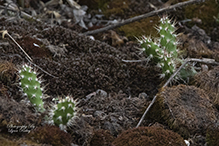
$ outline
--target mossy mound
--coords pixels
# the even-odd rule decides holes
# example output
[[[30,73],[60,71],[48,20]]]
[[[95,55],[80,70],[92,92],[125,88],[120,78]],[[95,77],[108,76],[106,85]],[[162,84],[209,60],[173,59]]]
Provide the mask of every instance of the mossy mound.
[[[101,129],[94,131],[94,135],[90,143],[91,146],[110,146],[112,141],[114,140],[114,138],[110,133],[109,131]]]
[[[219,129],[218,125],[213,125],[209,126],[209,127],[207,131],[206,136],[207,145],[210,146],[215,146],[219,144],[219,138],[218,140],[219,134]]]
[[[124,132],[116,138],[114,142],[113,143],[114,146],[156,146],[186,146],[186,145],[183,139],[180,135],[169,130],[166,130],[162,128],[158,127],[138,127],[140,128],[136,128],[128,130]]]
[[[215,68],[209,71],[204,71],[196,75],[194,79],[194,84],[205,91],[209,96],[212,102],[217,106],[219,106],[219,92],[218,88],[219,80],[218,75],[219,77],[219,68],[217,65]]]
[[[153,16],[155,17],[151,17],[138,21],[134,22],[130,24],[119,27],[118,30],[123,33],[130,39],[136,40],[135,39],[134,37],[141,37],[142,35],[156,37],[158,36],[157,30],[153,28],[157,25],[155,24],[158,24],[159,18],[158,16]]]
[[[0,61],[0,78],[1,82],[5,85],[9,85],[13,83],[13,81],[16,77],[16,73],[17,71],[15,66],[16,65],[11,62],[13,61]]]
[[[28,134],[28,137],[33,140],[41,143],[50,144],[54,146],[71,146],[71,136],[70,134],[63,131],[58,128],[60,127],[46,125],[42,127],[39,127],[35,129]]]
[[[33,113],[32,112],[24,103],[19,103],[15,101],[4,96],[0,96],[0,108],[1,112],[0,117],[0,126],[1,132],[5,133],[4,132],[16,135],[23,135],[30,131],[36,126],[38,126],[40,122],[43,119],[40,116]]]
[[[169,125],[170,129],[175,131],[181,135],[186,139],[195,134],[205,134],[207,128],[209,124],[214,123],[218,119],[218,115],[216,109],[210,101],[208,95],[204,93],[204,91],[194,86],[179,85],[175,87],[167,87],[162,90],[157,96],[157,100],[148,114],[147,118],[153,119],[162,123]]]
[[[0,145],[3,146],[19,146],[23,145],[34,146],[49,146],[51,145],[39,144],[37,143],[27,139],[23,138],[13,137],[8,137],[10,136],[0,134],[0,143],[1,141]]]
[[[201,20],[203,22],[199,24],[198,25],[198,26],[208,31],[208,32],[212,30],[209,30],[209,28],[212,28],[217,25],[216,21],[213,17],[213,16],[217,16],[219,12],[219,6],[218,1],[214,0],[209,0],[204,3],[193,5],[188,6],[185,8],[185,12],[184,14],[187,19],[197,18]],[[188,25],[194,25],[194,22],[192,22]]]

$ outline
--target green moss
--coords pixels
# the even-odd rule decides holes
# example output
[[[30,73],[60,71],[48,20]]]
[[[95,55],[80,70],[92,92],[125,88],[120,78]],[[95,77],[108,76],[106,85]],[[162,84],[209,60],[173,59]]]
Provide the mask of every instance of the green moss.
[[[122,16],[123,15],[125,11],[129,9],[129,4],[131,3],[127,0],[84,0],[78,3],[81,5],[88,5],[89,7],[89,9],[98,9],[102,10],[103,14],[107,17],[110,17],[112,15]]]
[[[198,18],[202,20],[202,23],[200,24],[198,24],[198,26],[206,30],[209,30],[209,26],[210,27],[217,25],[217,24],[214,18],[213,17],[218,15],[219,11],[219,4],[214,0],[209,0],[204,3],[193,5],[187,6],[185,9],[185,16],[187,19]],[[189,24],[192,26],[195,24],[192,22]]]
[[[185,8],[182,14],[180,12],[176,12],[179,14],[173,14],[176,15],[180,15],[185,17],[182,19],[187,19],[198,18],[202,20],[202,24],[196,24],[203,29],[207,30],[207,33],[211,33],[209,32],[213,31],[209,29],[209,27],[213,27],[212,28],[217,25],[218,25],[215,19],[214,20],[214,16],[217,16],[219,12],[219,3],[215,3],[217,2],[214,0],[210,0],[203,3],[198,4],[194,5],[190,5],[186,7]],[[158,24],[159,17],[157,16],[153,16],[155,17],[150,17],[127,25],[121,26],[123,27],[118,28],[118,30],[124,33],[126,37],[127,37],[132,40],[134,40],[134,37],[138,37],[143,35],[148,36],[148,35],[157,36],[157,33],[155,29],[154,31],[154,24]],[[192,21],[192,22],[187,23],[191,26],[190,27],[197,23]]]
[[[218,145],[219,141],[218,136],[219,138],[219,127],[217,126],[209,126],[209,127],[206,134],[206,139],[208,146],[214,146]]]
[[[119,28],[117,29],[120,31],[124,33],[126,37],[130,38],[128,39],[136,40],[135,37],[138,37],[143,35],[147,36],[152,35],[150,36],[157,37],[158,35],[157,30],[153,28],[156,26],[154,25],[159,23],[159,18],[158,16],[154,16],[154,17],[147,18],[139,21],[133,22],[133,23],[122,26]]]
[[[97,8],[101,9],[105,7],[106,4],[110,2],[110,0],[88,0],[89,2],[88,3],[93,1],[93,5],[95,3],[96,4],[96,8]]]
[[[131,3],[127,0],[116,0],[108,2],[103,5],[102,5],[101,9],[103,12],[103,14],[107,17],[108,17],[112,15],[123,16],[125,12],[125,11],[129,9],[129,3]]]
[[[110,2],[110,0],[82,0],[84,1],[79,1],[78,4],[82,6],[82,5],[86,5],[90,8],[87,10],[92,10],[92,11],[96,9],[96,10],[99,9],[104,8],[102,7],[106,4],[104,3]]]

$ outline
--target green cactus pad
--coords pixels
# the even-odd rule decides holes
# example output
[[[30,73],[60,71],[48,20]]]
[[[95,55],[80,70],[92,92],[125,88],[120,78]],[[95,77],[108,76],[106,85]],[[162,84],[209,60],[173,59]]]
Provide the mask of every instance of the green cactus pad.
[[[161,78],[168,77],[176,70],[176,61],[178,56],[177,43],[177,39],[175,33],[174,35],[175,29],[175,28],[174,24],[171,24],[171,21],[167,18],[169,17],[164,17],[160,19],[160,24],[157,28],[158,33],[159,31],[160,37],[161,38],[155,39],[153,42],[151,38],[147,38],[144,36],[143,35],[142,39],[137,40],[140,42],[141,46],[144,50],[144,51],[150,60],[151,59],[157,63],[157,66],[161,68],[162,70]]]
[[[42,90],[40,86],[41,81],[39,80],[38,79],[35,71],[33,71],[32,67],[25,64],[26,65],[23,65],[21,70],[19,71],[20,77],[20,83],[22,90],[24,93],[24,95],[26,95],[32,104],[36,107],[38,111],[43,112],[44,110],[43,104],[44,106],[44,104],[42,100]]]
[[[66,127],[71,125],[71,123],[76,114],[76,103],[73,99],[68,96],[66,98],[59,101],[57,105],[53,106],[56,108],[54,109],[52,109],[50,113],[51,120],[50,123],[55,124],[55,125],[60,127],[60,129],[65,130],[66,130]]]
[[[152,40],[150,37],[148,38],[144,36],[140,39],[137,39],[139,42],[144,51],[148,57],[149,60],[154,60],[152,61],[156,62],[158,67],[161,68],[162,72],[160,76],[162,78],[166,77],[170,77],[175,71],[177,66],[177,64],[183,63],[183,60],[179,58],[179,52],[177,48],[178,43],[177,40],[177,36],[175,33],[176,28],[174,23],[171,23],[171,21],[168,17],[164,16],[160,21],[160,25],[156,28],[160,36],[159,38]],[[193,76],[196,72],[193,66],[190,65],[185,68],[181,69],[181,70],[178,77],[175,78],[180,79],[184,80],[188,78]]]
[[[177,38],[176,40],[177,36],[178,35],[174,34],[174,33],[176,29],[175,27],[168,18],[169,17],[163,17],[162,19],[161,17],[160,23],[161,21],[159,28],[157,29],[160,34],[160,42],[161,46],[165,47],[165,49],[169,54],[170,52],[173,57],[177,57]]]
[[[145,52],[148,57],[149,55],[149,59],[152,59],[157,61],[161,60],[159,58],[159,55],[162,51],[160,47],[160,44],[159,44],[155,42],[153,42],[151,38],[148,38],[144,36],[143,35],[142,40],[141,47],[144,48],[144,52]]]

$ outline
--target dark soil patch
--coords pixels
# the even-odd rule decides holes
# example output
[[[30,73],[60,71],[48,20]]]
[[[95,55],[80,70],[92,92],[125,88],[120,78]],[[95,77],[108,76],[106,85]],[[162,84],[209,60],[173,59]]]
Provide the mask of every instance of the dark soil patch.
[[[19,36],[23,36],[18,40],[26,47],[24,49],[29,52],[35,63],[46,71],[59,78],[54,78],[44,73],[43,78],[45,80],[45,84],[49,83],[47,87],[47,91],[46,93],[52,96],[65,94],[64,95],[70,94],[76,97],[82,98],[86,95],[98,89],[103,89],[108,92],[117,92],[120,90],[132,96],[135,96],[142,92],[146,92],[147,94],[156,93],[156,88],[161,82],[158,77],[159,71],[156,67],[147,66],[143,63],[126,63],[122,62],[122,59],[127,59],[134,60],[139,58],[137,57],[144,57],[143,54],[139,55],[136,54],[137,50],[133,48],[136,45],[130,45],[117,49],[99,41],[94,41],[87,37],[78,35],[76,32],[60,27],[51,27],[41,24],[28,22],[26,21],[14,23],[8,22],[1,18],[1,29],[7,29],[10,34],[14,34],[19,32]],[[24,56],[22,52],[12,42],[8,45],[2,47],[1,52],[4,58],[10,59],[10,55],[15,55]],[[61,44],[65,45],[66,51],[60,56],[55,56],[51,59],[51,53],[49,53],[49,46],[43,45],[43,41],[39,42],[38,40],[46,40],[48,41],[50,45],[57,46]],[[20,64],[26,62],[24,59],[13,56],[13,64]],[[38,42],[31,41],[34,35]],[[38,44],[40,48],[34,46],[34,43]],[[32,29],[34,27],[37,29]],[[64,48],[59,48],[60,50]]]

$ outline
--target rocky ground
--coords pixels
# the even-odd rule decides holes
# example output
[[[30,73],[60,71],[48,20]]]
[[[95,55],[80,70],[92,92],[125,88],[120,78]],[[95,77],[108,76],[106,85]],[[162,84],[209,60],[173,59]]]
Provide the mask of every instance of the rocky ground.
[[[124,60],[144,60],[148,57],[139,51],[140,47],[135,37],[146,35],[157,36],[154,28],[158,23],[159,16],[155,16],[111,30],[88,36],[82,34],[87,31],[98,29],[119,21],[178,3],[183,1],[167,1],[133,0],[129,1],[123,0],[88,0],[84,0],[71,5],[70,1],[35,1],[29,0],[12,2],[6,0],[0,2],[0,30],[6,30],[29,55],[32,59],[45,87],[45,102],[47,107],[53,102],[51,98],[62,98],[69,95],[78,101],[78,117],[73,125],[67,129],[67,133],[62,131],[58,127],[45,124],[45,114],[35,113],[32,106],[25,103],[26,98],[22,96],[19,85],[18,71],[24,63],[30,63],[25,55],[6,33],[0,40],[0,135],[1,145],[30,146],[69,145],[100,146],[111,146],[130,145],[135,146],[152,145],[186,145],[184,140],[188,140],[191,146],[217,145],[219,132],[218,123],[219,113],[218,80],[219,67],[215,65],[209,65],[198,63],[194,65],[198,73],[187,81],[174,83],[168,87],[162,88],[166,80],[160,78],[161,70],[152,62],[143,61],[139,62],[124,62]],[[184,53],[184,58],[209,58],[219,62],[219,17],[219,1],[210,0],[199,4],[191,5],[184,8],[179,8],[167,14],[177,21],[179,37],[179,47]],[[157,93],[157,99],[139,128],[135,128],[143,113]],[[21,9],[15,9],[18,5]]]

